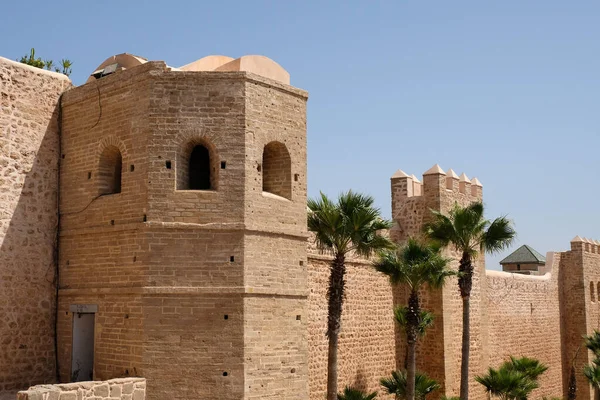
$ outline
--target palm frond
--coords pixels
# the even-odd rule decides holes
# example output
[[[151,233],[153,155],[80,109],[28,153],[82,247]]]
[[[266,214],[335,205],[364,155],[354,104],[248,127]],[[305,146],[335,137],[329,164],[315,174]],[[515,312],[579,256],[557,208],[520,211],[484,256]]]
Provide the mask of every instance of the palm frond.
[[[599,365],[586,365],[583,370],[584,375],[592,386],[596,389],[600,390],[600,367],[597,366]]]
[[[592,334],[588,336],[584,336],[584,343],[587,348],[598,358],[600,357],[600,332],[596,330],[594,330]]]
[[[525,400],[531,392],[538,387],[537,383],[519,371],[503,368],[496,370],[490,367],[487,374],[483,376],[476,376],[475,380],[479,383],[484,386],[487,392],[494,396],[498,396],[512,400]]]
[[[510,370],[514,370],[522,373],[526,376],[533,380],[537,380],[539,376],[549,369],[547,366],[536,359],[525,357],[517,358],[513,356],[510,356],[510,360],[503,364],[504,367]]]
[[[343,392],[337,394],[337,400],[371,400],[375,399],[377,395],[377,391],[368,394],[361,390],[352,388],[353,387],[346,386]]]
[[[426,224],[424,229],[427,236],[444,247],[451,245],[461,253],[466,253],[475,258],[479,251],[493,253],[503,250],[510,245],[516,234],[511,222],[505,217],[500,217],[491,222],[484,218],[484,205],[479,201],[462,208],[456,203],[447,216],[437,211],[432,211],[433,220]]]
[[[406,399],[407,379],[406,371],[392,371],[391,377],[383,378],[380,381],[381,386],[386,390],[388,394],[392,394],[401,399]],[[415,399],[420,400],[424,400],[428,394],[440,388],[440,385],[434,380],[423,373],[417,371],[415,375]]]
[[[417,331],[418,335],[422,337],[425,336],[426,330],[432,326],[435,320],[435,316],[432,312],[425,310],[420,310],[418,323],[417,327]],[[404,329],[406,329],[408,325],[408,306],[399,306],[394,309],[394,317],[397,323]]]
[[[405,246],[397,249],[380,252],[379,257],[373,264],[376,270],[388,276],[392,284],[406,284],[412,289],[417,289],[423,285],[427,284],[432,288],[439,288],[445,283],[446,278],[455,274],[452,270],[447,267],[450,260],[442,256],[439,252],[438,247],[429,243],[422,243],[410,237]]]
[[[483,235],[480,246],[481,250],[490,253],[496,253],[505,249],[508,248],[516,236],[516,233],[510,221],[505,217],[499,217],[493,221]]]
[[[349,191],[339,195],[337,202],[331,201],[323,192],[317,199],[309,199],[307,204],[309,209],[307,220],[308,229],[315,233],[317,244],[321,247],[330,248],[337,254],[345,254],[353,250],[363,256],[370,256],[373,252],[383,249],[390,248],[393,244],[388,238],[380,234],[380,231],[391,227],[391,222],[381,218],[380,210],[373,207],[374,201],[372,197]]]

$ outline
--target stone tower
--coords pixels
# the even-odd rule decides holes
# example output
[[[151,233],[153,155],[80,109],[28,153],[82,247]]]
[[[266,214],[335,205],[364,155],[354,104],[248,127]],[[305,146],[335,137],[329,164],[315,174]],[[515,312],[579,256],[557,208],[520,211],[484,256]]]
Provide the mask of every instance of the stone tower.
[[[62,381],[135,376],[147,377],[149,399],[306,399],[308,395],[306,303],[308,293],[306,267],[306,92],[289,86],[288,72],[266,57],[246,56],[236,60],[214,55],[177,69],[126,54],[108,58],[85,84],[63,94],[60,197],[60,288],[58,314],[59,368]]]
[[[470,179],[463,173],[460,177],[451,169],[446,172],[437,164],[423,174],[423,182],[413,175],[409,176],[399,169],[391,178],[392,205],[392,216],[394,223],[391,233],[393,240],[401,243],[409,237],[417,237],[421,235],[423,226],[431,217],[431,209],[447,213],[455,203],[464,206],[482,199],[482,186],[477,178]],[[440,290],[424,294],[422,307],[435,313],[436,318],[433,326],[418,346],[420,355],[418,369],[425,371],[444,386],[440,393],[458,397],[460,384],[461,336],[462,328],[462,303],[455,277]],[[470,369],[473,376],[479,373],[487,366],[484,341],[486,336],[482,331],[485,326],[481,289],[485,278],[485,259],[481,257],[475,261],[475,269],[471,302],[471,346]],[[405,339],[402,333],[398,331],[396,341],[398,368],[402,368],[405,351]],[[395,304],[406,304],[407,294],[403,288],[394,288]],[[484,393],[473,380],[469,396],[475,399],[484,398]],[[450,254],[454,260],[460,259],[460,255],[449,249]],[[458,262],[453,260],[451,267],[458,270]]]

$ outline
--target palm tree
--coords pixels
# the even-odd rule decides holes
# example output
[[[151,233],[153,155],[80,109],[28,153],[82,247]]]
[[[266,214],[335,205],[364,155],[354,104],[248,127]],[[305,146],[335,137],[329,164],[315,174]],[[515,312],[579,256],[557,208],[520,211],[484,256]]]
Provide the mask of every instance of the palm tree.
[[[487,374],[483,376],[476,376],[475,380],[484,386],[489,394],[496,396],[503,400],[525,400],[530,393],[538,386],[536,381],[530,379],[523,373],[513,369],[503,368],[496,370],[490,367]]]
[[[320,198],[308,200],[308,229],[315,233],[317,245],[322,248],[332,249],[334,256],[331,267],[328,291],[328,316],[327,335],[329,342],[328,355],[327,400],[336,400],[337,394],[337,363],[338,341],[341,324],[341,316],[344,296],[346,267],[345,262],[348,253],[353,252],[361,256],[369,256],[377,251],[393,247],[392,242],[386,237],[380,235],[379,231],[391,228],[391,223],[381,218],[380,211],[372,205],[375,200],[371,197],[349,191],[340,195],[336,203],[322,193]]]
[[[595,358],[590,365],[585,365],[583,372],[584,375],[587,379],[594,389],[594,400],[600,400],[600,359]]]
[[[371,400],[375,399],[377,395],[376,391],[369,394],[364,393],[363,391],[346,386],[343,393],[337,394],[337,400]]]
[[[463,305],[463,322],[460,395],[461,400],[468,400],[468,396],[470,341],[470,298],[473,274],[473,261],[479,253],[495,253],[507,248],[512,242],[516,234],[510,221],[505,217],[500,217],[490,222],[484,218],[484,205],[480,202],[476,202],[462,208],[456,204],[450,211],[448,215],[432,210],[434,219],[423,227],[428,237],[436,241],[443,247],[451,245],[461,254],[458,282]]]
[[[396,320],[405,327],[407,338],[407,400],[415,400],[416,344],[418,338],[432,322],[432,314],[423,313],[420,307],[419,291],[425,284],[430,288],[440,288],[444,283],[447,277],[453,275],[453,271],[447,268],[449,260],[441,256],[439,248],[428,244],[424,244],[410,238],[405,246],[399,249],[380,252],[380,258],[373,264],[376,270],[388,276],[392,284],[405,284],[409,290],[408,307],[401,307],[395,310]]]
[[[420,323],[418,327],[418,336],[419,338],[424,336],[428,328],[432,326],[435,318],[433,314],[426,310],[420,310]],[[399,306],[394,309],[394,316],[396,321],[403,329],[405,333],[407,332],[409,307],[405,306]],[[407,350],[405,354],[404,367],[406,370],[408,367],[409,350],[407,345]]]
[[[70,76],[71,72],[72,63],[70,60],[66,59],[62,59],[60,62],[60,66],[62,67],[62,73],[68,76]]]
[[[518,358],[511,356],[509,360],[503,363],[498,370],[489,367],[487,375],[481,376],[476,376],[475,380],[486,388],[487,392],[504,400],[526,400],[529,395],[538,385],[537,381],[540,375],[546,371],[548,367],[535,359],[524,357]]]
[[[538,377],[548,370],[548,367],[536,359],[525,357],[517,358],[513,356],[510,356],[510,360],[504,364],[506,368],[510,370],[514,370],[522,373],[531,380],[537,381]]]
[[[407,394],[407,374],[403,371],[394,371],[390,374],[393,376],[386,378],[382,378],[380,381],[381,385],[386,389],[387,393],[395,395],[396,399],[401,399],[405,400],[408,399]],[[415,399],[420,400],[425,400],[425,397],[430,393],[440,388],[440,385],[434,380],[419,372],[416,372],[415,379]]]
[[[590,336],[584,336],[584,343],[588,350],[589,350],[593,353],[594,357],[592,364],[585,366],[583,372],[584,375],[588,380],[594,389],[594,400],[600,400],[600,332],[595,330]]]

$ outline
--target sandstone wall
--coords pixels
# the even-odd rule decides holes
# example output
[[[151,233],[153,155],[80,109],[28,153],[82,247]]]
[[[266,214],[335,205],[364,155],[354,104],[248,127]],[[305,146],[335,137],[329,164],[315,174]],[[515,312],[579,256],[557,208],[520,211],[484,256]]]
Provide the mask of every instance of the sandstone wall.
[[[55,248],[57,228],[57,203],[59,150],[58,104],[61,93],[71,86],[70,80],[66,76],[17,63],[0,57],[0,317],[0,337],[2,341],[0,348],[0,391],[20,389],[39,383],[51,382],[55,380],[54,324],[53,311],[55,307]]]
[[[92,381],[67,384],[49,385],[41,385],[32,387],[25,391],[18,392],[17,400],[39,400],[44,399],[67,400],[145,400],[146,380],[142,378],[124,378],[105,381]]]
[[[561,397],[563,393],[562,368],[561,332],[558,296],[558,279],[559,257],[549,253],[547,259],[549,264],[553,264],[552,273],[540,277],[494,271],[486,271],[486,305],[488,324],[488,342],[489,366],[496,368],[511,355],[516,357],[525,356],[537,359],[549,367],[548,371],[540,377],[540,388],[533,393],[532,397]]]
[[[586,382],[585,378],[581,372],[583,367],[593,361],[593,355],[583,347],[583,336],[592,334],[594,330],[600,330],[600,314],[598,298],[600,283],[600,247],[597,242],[593,242],[576,237],[571,243],[571,250],[562,253],[561,264],[561,315],[563,338],[563,381],[566,388],[571,365],[575,366],[577,380],[578,384],[577,399],[582,400],[593,398],[593,392],[587,384],[580,385],[580,382]]]
[[[473,202],[482,200],[482,189],[478,181],[473,180],[473,184],[465,178],[461,179],[452,174],[445,174],[437,165],[424,174],[422,182],[399,170],[391,179],[392,207],[392,217],[395,224],[391,232],[391,237],[400,244],[410,237],[418,237],[422,235],[422,227],[432,216],[430,210],[438,210],[446,213],[456,204],[465,206]],[[422,296],[422,307],[434,313],[436,319],[433,327],[429,329],[418,352],[418,368],[439,382],[443,386],[440,392],[450,396],[458,396],[460,383],[461,344],[462,324],[462,300],[459,293],[456,278],[450,278],[442,290],[424,292]],[[485,330],[486,324],[486,316],[482,302],[482,285],[485,285],[485,263],[483,259],[476,259],[471,297],[471,354],[469,368],[471,376],[483,372],[487,367],[487,351]],[[475,382],[471,380],[469,385],[470,395],[473,399],[481,399],[485,397]],[[449,267],[457,271],[460,255],[450,247],[445,254],[453,259]],[[406,304],[407,294],[401,287],[395,290],[398,304]],[[405,353],[399,344],[397,354],[399,359]],[[402,344],[403,339],[401,333],[396,340]]]
[[[59,320],[59,343],[62,380],[70,379],[73,317],[70,306],[80,304],[95,305],[94,379],[103,379],[133,375],[147,377],[149,399],[241,398],[260,399],[304,399],[308,396],[306,328],[307,281],[306,276],[306,92],[243,72],[172,72],[161,62],[151,62],[101,78],[73,90],[63,100],[64,159],[61,192],[61,282]],[[262,193],[261,166],[264,145],[276,141],[293,153],[286,173],[291,189],[289,198]],[[191,190],[183,184],[193,149],[201,144],[208,152],[211,187],[206,190]],[[100,167],[105,148],[111,148],[111,159],[123,161],[118,172],[122,177],[119,192],[103,195],[103,181],[114,169]]]
[[[393,316],[394,297],[388,279],[374,270],[368,261],[350,260],[347,264],[346,297],[342,314],[342,326],[339,341],[338,360],[339,378],[338,385],[340,392],[347,385],[370,391],[379,391],[381,399],[392,398],[384,396],[379,383],[380,378],[389,375],[396,367],[396,328]],[[330,257],[312,253],[309,257],[308,273],[310,290],[308,331],[310,400],[322,400],[326,395],[328,342],[326,337],[327,317],[327,290],[330,271]]]

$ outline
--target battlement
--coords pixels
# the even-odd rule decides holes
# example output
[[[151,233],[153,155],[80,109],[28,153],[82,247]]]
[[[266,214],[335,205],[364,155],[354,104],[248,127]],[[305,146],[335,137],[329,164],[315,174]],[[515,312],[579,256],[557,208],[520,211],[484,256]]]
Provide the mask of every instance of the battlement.
[[[600,241],[586,238],[582,238],[579,236],[574,237],[570,242],[572,251],[581,251],[589,253],[600,254]]]
[[[445,172],[437,163],[431,168],[423,173],[423,181],[421,181],[414,175],[409,175],[399,169],[391,178],[393,196],[404,197],[406,198],[422,196],[428,193],[438,193],[442,191],[466,195],[474,198],[474,200],[482,198],[482,183],[476,178],[469,179],[467,175],[463,173],[459,176],[451,169]]]

